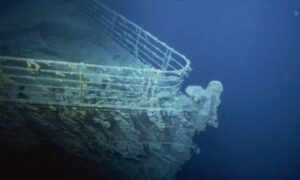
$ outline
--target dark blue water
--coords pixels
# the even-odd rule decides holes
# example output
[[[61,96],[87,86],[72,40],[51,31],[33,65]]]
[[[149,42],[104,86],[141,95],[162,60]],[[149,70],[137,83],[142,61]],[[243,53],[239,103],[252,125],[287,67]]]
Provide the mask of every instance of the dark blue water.
[[[178,175],[178,179],[270,179],[274,180],[281,179],[300,179],[300,116],[299,112],[300,106],[300,2],[291,0],[232,0],[228,1],[222,0],[189,0],[184,1],[168,0],[161,1],[151,0],[144,1],[136,0],[129,0],[125,2],[117,0],[106,2],[120,12],[188,56],[192,61],[193,71],[186,84],[195,84],[206,85],[211,80],[221,80],[225,89],[222,99],[222,103],[219,110],[220,127],[216,129],[211,128],[194,139],[200,145],[201,153],[186,164]]]

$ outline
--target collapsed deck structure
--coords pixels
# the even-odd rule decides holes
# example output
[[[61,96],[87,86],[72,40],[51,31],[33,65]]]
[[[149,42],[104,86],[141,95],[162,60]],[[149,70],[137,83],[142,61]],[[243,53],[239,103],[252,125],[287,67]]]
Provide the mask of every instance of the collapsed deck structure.
[[[124,56],[133,61],[133,65],[116,65],[79,62],[71,62],[64,60],[49,60],[34,58],[0,55],[0,100],[1,112],[0,133],[13,132],[14,123],[24,124],[24,132],[22,136],[32,140],[21,143],[28,144],[37,144],[41,141],[47,139],[64,148],[67,152],[90,160],[99,164],[99,171],[106,175],[112,171],[124,178],[133,179],[139,178],[146,179],[172,179],[182,164],[190,158],[192,150],[199,151],[197,146],[192,141],[193,136],[198,132],[204,130],[207,125],[217,126],[217,108],[220,103],[220,95],[223,89],[221,83],[217,81],[212,81],[205,90],[199,86],[188,86],[184,94],[181,85],[191,69],[189,60],[184,56],[135,24],[97,0],[80,0],[79,5],[82,14],[92,27],[96,29],[103,42],[103,46],[118,52],[117,56]],[[26,126],[29,120],[38,131]],[[7,120],[19,120],[13,122]]]

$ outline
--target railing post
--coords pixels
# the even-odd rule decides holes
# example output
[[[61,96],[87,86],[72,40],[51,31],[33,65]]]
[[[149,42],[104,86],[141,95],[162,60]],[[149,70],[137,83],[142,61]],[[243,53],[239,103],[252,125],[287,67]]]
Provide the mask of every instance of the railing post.
[[[134,48],[134,53],[135,59],[138,59],[139,47],[138,49],[139,43],[139,42],[141,34],[141,29],[140,28],[136,30],[139,32],[137,32],[137,36]]]
[[[163,69],[166,70],[168,69],[171,58],[172,53],[171,49],[168,48],[165,53],[165,57],[164,58],[165,60],[163,65]]]

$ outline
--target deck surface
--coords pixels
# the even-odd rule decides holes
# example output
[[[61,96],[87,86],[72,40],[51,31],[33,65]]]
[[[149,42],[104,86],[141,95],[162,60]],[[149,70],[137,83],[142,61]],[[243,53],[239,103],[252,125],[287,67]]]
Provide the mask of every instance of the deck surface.
[[[112,65],[116,65],[130,67],[142,67],[143,65],[135,60],[129,53],[127,53],[110,40],[106,40],[100,31],[88,24],[79,11],[77,1],[55,1],[57,0],[49,1],[29,0],[25,2],[21,1],[9,11],[0,16],[0,55],[5,56],[10,56],[25,57],[41,59],[52,59],[73,62],[82,62],[95,64]]]

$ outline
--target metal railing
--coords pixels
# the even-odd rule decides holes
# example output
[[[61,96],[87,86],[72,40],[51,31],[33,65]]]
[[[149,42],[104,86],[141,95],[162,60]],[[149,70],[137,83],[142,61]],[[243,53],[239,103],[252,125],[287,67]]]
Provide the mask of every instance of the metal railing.
[[[142,62],[158,70],[160,70],[169,75],[172,75],[178,77],[178,81],[182,81],[185,75],[187,75],[190,70],[190,61],[186,57],[164,43],[148,32],[115,11],[111,9],[98,0],[81,0],[81,8],[83,13],[89,21],[111,39],[133,55],[134,57],[139,59]]]
[[[163,91],[168,92],[178,91],[184,78],[190,70],[190,61],[182,55],[130,21],[96,0],[81,0],[81,6],[83,11],[87,18],[91,21],[98,27],[111,39],[133,55],[137,59],[147,66],[141,68],[99,65],[80,63],[72,63],[64,61],[47,60],[13,57],[0,56],[0,102],[10,102],[66,106],[92,108],[113,108],[118,109],[122,108],[139,109],[159,108],[153,100],[158,93]]]
[[[0,101],[53,105],[72,106],[87,107],[126,108],[130,107],[135,108],[147,95],[151,94],[155,84],[154,79],[149,77],[155,74],[155,70],[150,71],[146,69],[139,69],[127,67],[108,66],[79,63],[74,63],[59,61],[34,59],[11,57],[6,57],[2,56],[0,59]],[[170,87],[165,86],[161,86],[162,89],[167,89]],[[150,106],[144,103],[143,107]]]

